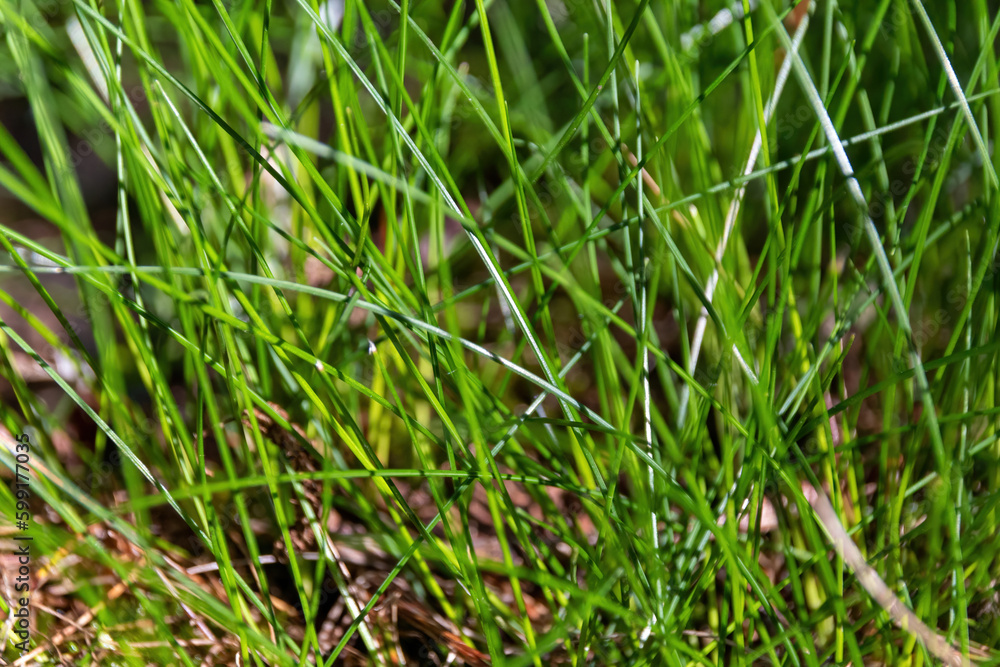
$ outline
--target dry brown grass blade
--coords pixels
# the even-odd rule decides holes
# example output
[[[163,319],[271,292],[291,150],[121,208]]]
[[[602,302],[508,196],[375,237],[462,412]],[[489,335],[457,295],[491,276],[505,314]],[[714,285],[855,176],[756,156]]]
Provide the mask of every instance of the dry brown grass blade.
[[[866,561],[858,548],[848,535],[823,490],[816,489],[816,498],[812,503],[813,508],[829,534],[835,550],[854,574],[861,585],[900,629],[917,637],[931,654],[950,667],[971,667],[970,656],[965,656],[945,638],[927,625],[891,590],[874,569]]]
[[[116,599],[128,589],[128,583],[119,581],[107,594],[107,598],[101,601],[73,622],[60,631],[48,641],[38,646],[31,651],[25,654],[12,663],[12,667],[23,667],[32,663],[39,656],[60,645],[81,627],[87,626],[100,611],[105,607],[107,603]]]

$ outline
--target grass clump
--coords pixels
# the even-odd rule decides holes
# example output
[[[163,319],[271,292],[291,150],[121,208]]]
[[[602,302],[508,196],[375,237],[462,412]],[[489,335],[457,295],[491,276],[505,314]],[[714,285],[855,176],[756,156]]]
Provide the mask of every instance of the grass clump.
[[[999,663],[997,371],[998,107],[995,4],[709,2],[651,1],[452,2],[327,0],[113,3],[0,0],[0,233],[0,435],[8,483],[3,485],[5,657],[15,664],[440,664],[895,665]],[[16,538],[31,536],[29,640],[19,647]],[[22,462],[31,494],[17,496]]]

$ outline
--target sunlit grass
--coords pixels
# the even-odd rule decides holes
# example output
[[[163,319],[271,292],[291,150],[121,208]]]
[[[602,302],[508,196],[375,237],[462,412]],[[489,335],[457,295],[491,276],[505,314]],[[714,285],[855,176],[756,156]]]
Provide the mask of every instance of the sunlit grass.
[[[31,435],[34,650],[78,664],[396,664],[482,664],[933,664],[942,647],[1000,665],[997,522],[1000,470],[996,400],[997,243],[998,7],[983,0],[956,7],[898,0],[863,3],[503,2],[262,2],[1,2],[0,239],[7,256],[0,275],[0,435]],[[839,523],[889,590],[942,640],[904,626],[840,540]],[[0,494],[4,517],[15,516],[10,484]],[[818,506],[816,488],[832,502],[834,522]],[[5,658],[18,659],[15,635],[8,634]],[[4,612],[17,605],[5,587]]]

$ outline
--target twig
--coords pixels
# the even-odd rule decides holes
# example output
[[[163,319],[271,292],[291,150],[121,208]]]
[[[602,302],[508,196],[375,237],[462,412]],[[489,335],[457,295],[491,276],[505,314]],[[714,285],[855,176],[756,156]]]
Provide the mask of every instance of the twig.
[[[824,492],[817,488],[815,500],[810,503],[826,530],[836,551],[856,577],[858,581],[880,607],[884,609],[897,627],[917,637],[934,656],[950,667],[970,667],[971,663],[968,656],[964,656],[945,638],[925,624],[918,616],[899,599],[878,574],[866,561],[855,544],[848,535]]]

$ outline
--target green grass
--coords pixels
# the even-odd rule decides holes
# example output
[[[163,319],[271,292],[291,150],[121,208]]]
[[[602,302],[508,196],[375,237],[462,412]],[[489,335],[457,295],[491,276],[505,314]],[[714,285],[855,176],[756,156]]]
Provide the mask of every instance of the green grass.
[[[809,3],[570,0],[527,2],[332,2],[0,0],[0,244],[0,457],[8,470],[0,489],[5,660],[18,660],[15,536],[31,535],[31,660],[82,664],[405,664],[926,665],[946,652],[1000,665],[1000,412],[997,408],[1000,191],[997,3]],[[30,438],[30,523],[17,527],[15,435]],[[907,622],[888,590],[923,623]]]

